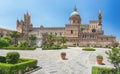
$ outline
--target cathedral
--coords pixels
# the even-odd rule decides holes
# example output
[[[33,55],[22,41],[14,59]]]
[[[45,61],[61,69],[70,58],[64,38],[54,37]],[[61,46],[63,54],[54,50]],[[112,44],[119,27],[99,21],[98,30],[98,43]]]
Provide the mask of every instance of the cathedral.
[[[71,46],[103,46],[112,45],[112,44],[116,39],[116,37],[111,35],[104,35],[104,31],[102,29],[102,14],[100,10],[98,13],[98,19],[96,20],[90,20],[88,24],[82,24],[81,22],[81,18],[78,12],[76,6],[71,14],[70,13],[69,19],[69,23],[67,24],[63,27],[45,27],[42,25],[39,27],[33,27],[33,25],[31,23],[30,16],[28,12],[25,14],[24,15],[24,20],[17,20],[16,27],[17,31],[23,34],[24,37],[26,37],[30,34],[35,34],[37,38],[36,43],[39,46],[41,46],[43,41],[43,34],[52,34],[58,37],[63,36],[65,36],[67,39],[66,45]]]

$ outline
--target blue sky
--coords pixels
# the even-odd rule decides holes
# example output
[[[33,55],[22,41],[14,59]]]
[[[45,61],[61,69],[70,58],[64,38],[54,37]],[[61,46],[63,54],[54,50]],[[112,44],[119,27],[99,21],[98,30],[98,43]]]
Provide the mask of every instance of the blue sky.
[[[80,15],[82,19],[82,24],[88,24],[90,20],[97,20],[98,16],[98,14],[99,8],[102,12],[103,16],[103,27],[104,33],[108,35],[111,34],[115,36],[116,36],[117,40],[120,40],[120,0],[1,0],[0,3],[0,27],[5,28],[11,29],[15,30],[16,28],[16,19],[23,19],[23,17],[24,13],[28,11],[31,16],[31,21],[34,27],[39,27],[40,25],[44,25],[46,27],[64,27],[65,25],[65,24],[69,23],[69,17],[71,13],[72,12],[75,5],[76,5],[77,8]]]

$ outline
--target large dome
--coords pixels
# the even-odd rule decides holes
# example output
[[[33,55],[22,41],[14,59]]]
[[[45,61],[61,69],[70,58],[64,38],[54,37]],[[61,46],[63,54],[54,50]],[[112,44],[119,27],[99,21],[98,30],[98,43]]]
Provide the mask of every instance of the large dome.
[[[73,12],[71,13],[70,17],[75,16],[80,16],[78,12],[77,11],[76,7],[75,7]]]

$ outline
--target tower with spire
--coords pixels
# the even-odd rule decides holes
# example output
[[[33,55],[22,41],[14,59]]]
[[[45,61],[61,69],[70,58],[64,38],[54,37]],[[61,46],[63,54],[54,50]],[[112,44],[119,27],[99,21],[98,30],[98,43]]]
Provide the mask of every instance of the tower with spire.
[[[100,9],[98,13],[98,18],[99,26],[102,26],[102,13]]]
[[[24,14],[24,22],[21,18],[20,22],[19,19],[17,19],[16,24],[17,25],[16,28],[18,32],[22,33],[23,38],[24,37],[27,37],[29,32],[30,31],[31,31],[33,27],[31,23],[31,19],[29,13],[28,12]]]

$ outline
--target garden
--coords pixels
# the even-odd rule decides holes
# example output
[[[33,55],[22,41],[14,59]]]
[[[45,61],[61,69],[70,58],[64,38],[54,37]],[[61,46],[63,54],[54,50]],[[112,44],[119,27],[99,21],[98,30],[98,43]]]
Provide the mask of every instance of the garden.
[[[52,49],[56,50],[61,49],[66,49],[67,47],[68,46],[64,45],[66,43],[67,39],[67,38],[63,36],[59,37],[57,37],[52,34],[48,34],[44,36],[45,40],[44,38],[45,41],[43,45],[42,46],[42,50],[54,50]]]
[[[33,59],[20,58],[20,54],[17,52],[8,52],[6,56],[0,56],[0,74],[23,74],[36,68],[37,68],[37,60]]]
[[[20,33],[16,31],[12,31],[9,36],[5,36],[0,38],[0,47],[1,49],[14,50],[33,50],[37,48],[38,47],[34,44],[33,44],[36,38],[36,36],[31,34],[32,35],[29,35],[28,39],[30,40],[28,41],[18,41],[18,37],[19,39],[21,35]]]
[[[97,67],[97,66],[94,66],[92,67],[92,74],[120,74],[120,48],[114,48],[110,50],[105,52],[108,55],[108,59],[110,63],[113,64],[114,68],[104,68],[104,67]],[[97,59],[99,59],[99,60],[97,60],[97,62],[98,64],[102,65],[102,60],[103,60],[103,58],[102,55],[98,55],[98,56],[96,56]],[[101,59],[101,60],[100,60]]]

